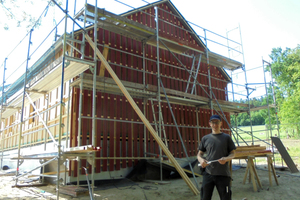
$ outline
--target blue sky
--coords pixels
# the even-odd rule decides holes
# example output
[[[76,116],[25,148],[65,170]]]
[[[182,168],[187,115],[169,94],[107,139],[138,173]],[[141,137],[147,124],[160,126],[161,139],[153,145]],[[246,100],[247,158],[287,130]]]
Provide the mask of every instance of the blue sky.
[[[226,31],[233,29],[239,26],[241,27],[242,38],[246,68],[247,70],[261,66],[263,57],[266,61],[270,61],[268,56],[273,48],[280,47],[284,49],[287,47],[294,48],[300,43],[300,28],[299,24],[300,14],[300,0],[238,0],[213,0],[209,1],[205,0],[172,0],[172,2],[177,8],[186,20],[219,34],[226,36]],[[4,31],[2,26],[0,30],[0,66],[0,76],[2,77],[3,66],[2,66],[4,59],[19,42],[25,37],[27,30],[23,28],[16,28],[14,20],[10,20],[10,31]],[[62,12],[58,8],[49,10],[47,16],[43,18],[42,25],[39,29],[34,31],[33,36],[39,35],[39,33],[53,25],[53,16],[56,16],[56,22],[60,19],[58,16],[62,16]],[[114,1],[98,1],[98,7],[105,8],[110,11],[119,12],[127,7]],[[247,77],[248,83],[264,82],[262,68],[257,69],[247,72]],[[44,9],[47,3],[43,2],[36,5],[26,4],[20,8],[30,12],[38,17]],[[138,0],[119,0],[134,7],[145,5],[145,2]],[[233,77],[234,82],[244,82],[244,75],[238,71],[235,71]],[[237,29],[229,33],[229,38],[240,42],[239,31]],[[19,56],[21,64],[22,59],[26,58],[26,51],[22,51],[15,53]],[[1,27],[5,22],[3,16],[4,8],[0,6]],[[21,47],[27,50],[28,40],[26,37]],[[20,64],[8,65],[12,74],[14,68]],[[231,54],[231,58],[239,60],[241,58]],[[218,48],[214,49],[209,47],[211,51],[218,52]],[[84,1],[78,0],[78,6],[82,4]],[[88,3],[95,3],[93,0]],[[257,96],[254,91],[253,96]],[[72,9],[69,10],[73,13]],[[149,0],[148,2],[154,2]]]

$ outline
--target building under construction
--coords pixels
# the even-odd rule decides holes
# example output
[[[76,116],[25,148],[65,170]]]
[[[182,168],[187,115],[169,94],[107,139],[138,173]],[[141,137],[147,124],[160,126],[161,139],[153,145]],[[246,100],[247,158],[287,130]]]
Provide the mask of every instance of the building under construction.
[[[95,180],[125,177],[141,159],[171,163],[183,177],[180,165],[189,164],[196,160],[198,143],[203,136],[210,133],[209,118],[212,114],[222,115],[224,133],[231,134],[230,113],[246,112],[250,109],[250,104],[241,104],[228,101],[228,84],[232,80],[227,71],[243,68],[243,63],[231,59],[213,52],[207,48],[207,38],[199,36],[184,18],[170,0],[161,0],[119,15],[110,12],[95,5],[88,4],[73,16],[66,14],[64,21],[72,19],[73,30],[64,32],[34,63],[29,63],[30,56],[27,57],[26,72],[9,86],[5,85],[5,65],[1,101],[1,148],[2,152],[1,167],[6,166],[17,169],[17,181],[19,172],[28,160],[35,160],[41,163],[31,169],[56,170],[58,179],[63,178],[66,183],[85,180],[85,167]],[[55,6],[63,10],[56,2]],[[28,55],[32,54],[28,47]]]

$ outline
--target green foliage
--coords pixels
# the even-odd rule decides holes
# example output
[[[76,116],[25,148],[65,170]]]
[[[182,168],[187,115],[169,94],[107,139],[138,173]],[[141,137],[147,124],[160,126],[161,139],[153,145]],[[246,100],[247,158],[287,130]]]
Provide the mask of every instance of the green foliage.
[[[297,130],[295,135],[300,135],[300,128],[299,124],[300,120],[300,74],[300,44],[294,49],[287,49],[283,51],[281,48],[274,48],[271,53],[270,57],[273,61],[271,66],[267,68],[268,71],[272,71],[272,74],[278,86],[276,90],[277,95],[276,96],[279,107],[279,112],[278,114],[281,124],[283,124],[282,128],[285,129],[292,128]],[[283,125],[288,123],[288,126]]]
[[[250,112],[251,116],[252,125],[262,125],[269,124],[268,111],[264,109],[261,110]],[[236,116],[236,121],[234,115],[231,115],[231,124],[235,126],[249,126],[251,125],[250,121],[250,117],[248,113],[241,113]],[[250,99],[250,105],[257,107],[265,105],[267,105],[267,101],[266,97],[262,97],[260,98],[256,98]],[[275,115],[275,109],[273,108],[270,109],[271,114]],[[268,101],[270,105],[271,103],[272,105],[273,101],[271,97],[269,97]],[[236,102],[243,103],[247,103],[247,101],[245,100],[241,100]],[[274,116],[270,120],[275,119],[277,118]],[[276,120],[272,120],[274,121],[275,124],[276,122]]]
[[[40,24],[40,20],[38,20],[38,16],[34,16],[34,14],[41,14],[44,8],[39,7],[39,3],[44,1],[46,6],[48,4],[46,0],[40,0],[39,2],[32,0],[0,0],[0,18],[1,16],[0,26],[5,30],[9,30],[11,26],[12,27],[24,27],[29,30],[30,29],[34,26],[34,27],[38,27],[42,24]],[[29,9],[40,9],[40,12],[33,12]],[[49,5],[54,7],[54,3],[51,2]],[[59,0],[58,3],[61,4],[61,0]],[[45,14],[45,16],[47,12],[46,10]]]

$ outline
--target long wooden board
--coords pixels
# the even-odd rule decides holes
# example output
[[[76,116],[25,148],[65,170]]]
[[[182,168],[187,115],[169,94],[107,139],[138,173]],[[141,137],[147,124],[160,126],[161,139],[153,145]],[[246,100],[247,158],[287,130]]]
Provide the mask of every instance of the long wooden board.
[[[157,134],[149,122],[136,104],[127,90],[121,82],[106,60],[101,53],[97,47],[95,50],[94,44],[91,38],[86,34],[85,35],[85,36],[90,45],[94,50],[101,61],[105,66],[107,70],[109,73],[121,90],[126,98],[145,125],[151,134],[167,156],[174,165],[176,169],[178,172],[195,195],[197,195],[200,193],[193,183],[191,181],[170,152],[161,139]]]

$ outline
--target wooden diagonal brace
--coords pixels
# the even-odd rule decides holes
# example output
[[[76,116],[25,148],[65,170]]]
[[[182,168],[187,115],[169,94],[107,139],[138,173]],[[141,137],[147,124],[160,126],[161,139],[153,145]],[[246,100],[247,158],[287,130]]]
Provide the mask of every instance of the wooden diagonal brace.
[[[113,70],[99,50],[97,47],[95,50],[95,46],[94,43],[90,37],[86,34],[85,33],[85,38],[86,38],[90,45],[96,53],[99,58],[104,65],[106,69],[114,80],[126,98],[145,125],[151,134],[155,139],[155,140],[159,145],[170,160],[173,164],[178,172],[195,195],[198,195],[200,192],[198,190],[188,177],[181,167],[175,159],[169,150],[155,131],[149,122],[136,104],[135,102]]]

